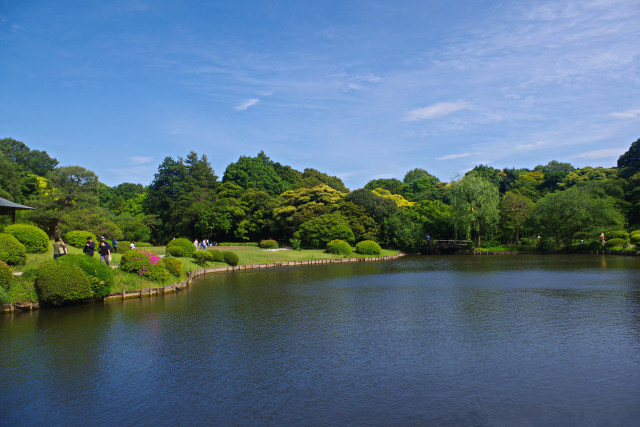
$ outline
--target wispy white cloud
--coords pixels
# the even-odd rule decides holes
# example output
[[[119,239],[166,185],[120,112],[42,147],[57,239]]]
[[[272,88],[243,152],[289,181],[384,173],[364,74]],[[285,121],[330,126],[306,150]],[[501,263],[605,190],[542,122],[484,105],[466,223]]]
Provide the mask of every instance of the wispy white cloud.
[[[474,153],[466,152],[468,153],[451,154],[443,156],[436,158],[436,160],[449,160],[462,158],[469,157],[473,155],[480,154],[478,153]]]
[[[143,156],[131,156],[128,158],[131,163],[139,165],[150,164],[154,162],[154,158],[153,157]]]
[[[608,114],[608,118],[609,117],[624,119],[632,119],[639,118],[640,116],[640,109],[630,109],[623,111],[619,112],[615,112]]]
[[[627,146],[622,148],[613,148],[598,150],[591,151],[578,154],[571,156],[571,158],[587,160],[609,160],[612,158],[617,158],[627,150]]]
[[[463,110],[471,109],[471,104],[464,101],[457,101],[455,102],[441,102],[424,107],[412,110],[406,114],[404,121],[408,121],[410,122],[431,119],[448,115]]]
[[[233,108],[238,111],[243,111],[257,104],[261,100],[258,98],[252,98],[244,101],[237,105],[237,106]]]

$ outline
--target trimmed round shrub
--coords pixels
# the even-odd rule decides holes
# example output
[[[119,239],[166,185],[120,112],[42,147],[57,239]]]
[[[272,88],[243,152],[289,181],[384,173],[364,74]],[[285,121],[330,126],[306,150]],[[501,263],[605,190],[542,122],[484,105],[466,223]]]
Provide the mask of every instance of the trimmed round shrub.
[[[217,249],[209,248],[206,251],[211,253],[213,257],[212,262],[226,262],[224,261],[224,257],[221,251]]]
[[[621,230],[615,230],[617,231],[612,231],[605,233],[605,235],[606,239],[610,239],[619,238],[623,239],[626,241],[628,240],[630,236],[628,232]]]
[[[339,239],[335,239],[328,242],[326,247],[325,252],[333,254],[336,254],[345,256],[351,254],[352,250],[351,246],[345,241]]]
[[[237,254],[233,252],[229,251],[222,251],[224,262],[231,266],[237,266],[239,262],[239,258]]]
[[[209,262],[213,261],[213,254],[210,252],[205,250],[203,251],[198,251],[194,252],[193,257],[193,258],[198,265],[203,266],[204,266]]]
[[[10,234],[4,233],[0,233],[0,261],[3,261],[10,265],[23,265],[26,263],[27,253],[25,246],[20,241]]]
[[[54,305],[62,305],[68,303],[83,301],[92,297],[93,293],[90,280],[80,267],[71,263],[66,263],[54,261],[47,261],[39,266],[38,271],[38,277],[35,282],[35,289],[39,300],[44,303]]]
[[[188,239],[184,238],[179,238],[172,240],[168,243],[166,248],[168,253],[172,254],[172,256],[180,256],[191,257],[196,250],[195,246],[194,246],[193,242]],[[183,255],[174,255],[171,251],[173,247],[178,247],[183,248]]]
[[[38,227],[27,224],[13,224],[5,227],[4,232],[12,235],[25,246],[27,253],[43,253],[47,251],[49,246],[49,239],[46,233]]]
[[[89,278],[94,296],[101,299],[109,294],[115,282],[114,275],[112,269],[104,263],[100,262],[99,258],[89,257],[85,255],[66,255],[58,258],[56,261],[76,265],[82,269],[85,274]]]
[[[640,233],[632,233],[630,236],[630,242],[636,245],[639,243],[640,243]]]
[[[92,233],[87,231],[81,230],[76,230],[74,231],[70,231],[64,234],[64,239],[68,245],[72,246],[76,248],[83,248],[87,242],[88,237],[91,237],[94,242],[96,242],[97,247],[97,240],[96,236]]]
[[[366,240],[360,242],[356,244],[356,253],[360,254],[369,255],[381,255],[381,248],[377,242],[370,240]]]
[[[167,247],[166,251],[170,256],[177,257],[184,257],[185,253],[185,251],[183,247],[179,246],[174,246],[170,247]]]
[[[9,265],[3,261],[0,261],[0,288],[7,290],[9,290],[11,283],[13,279],[13,271]]]
[[[267,239],[269,240],[264,240],[260,242],[259,247],[265,249],[278,249],[279,247],[278,242],[272,239]]]
[[[150,252],[147,252],[143,250],[135,249],[124,253],[121,259],[120,268],[124,271],[137,274],[151,280],[160,282],[166,280],[169,274],[166,268],[162,265],[160,257]]]
[[[181,260],[174,258],[163,258],[162,263],[165,268],[171,274],[176,277],[180,277],[182,273],[183,268],[183,264]]]
[[[607,240],[606,241],[606,247],[612,247],[621,246],[625,246],[626,242],[626,239],[620,238],[612,238]]]

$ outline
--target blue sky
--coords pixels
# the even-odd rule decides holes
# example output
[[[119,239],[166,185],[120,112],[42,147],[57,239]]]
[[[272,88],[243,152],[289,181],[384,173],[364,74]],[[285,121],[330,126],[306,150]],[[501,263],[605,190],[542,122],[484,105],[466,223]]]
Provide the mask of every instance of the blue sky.
[[[637,0],[534,0],[311,1],[303,0],[228,1],[148,0],[77,1],[0,0],[0,137],[12,137],[55,157],[64,165],[79,165],[94,171],[108,186],[128,182],[150,183],[164,157],[186,156],[191,150],[207,156],[218,176],[242,155],[254,156],[262,149],[274,160],[301,170],[308,166],[341,178],[350,189],[357,189],[373,178],[403,178],[406,172],[419,166],[447,182],[480,163],[496,167],[533,167],[556,159],[577,166],[614,166],[617,159],[640,135],[640,5]]]

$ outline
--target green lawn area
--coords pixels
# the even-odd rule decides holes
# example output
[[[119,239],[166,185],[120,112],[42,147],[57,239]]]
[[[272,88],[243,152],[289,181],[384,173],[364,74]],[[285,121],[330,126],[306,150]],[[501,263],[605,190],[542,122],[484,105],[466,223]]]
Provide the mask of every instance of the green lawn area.
[[[235,252],[239,258],[239,265],[263,264],[326,259],[337,259],[346,257],[326,253],[322,250],[303,250],[299,251],[291,250],[267,250],[249,246],[237,247],[220,246],[215,249]],[[187,279],[187,272],[205,268],[195,263],[193,258],[179,257],[183,264],[183,272],[181,277],[170,276],[165,282],[161,283],[150,281],[133,274],[122,271],[118,267],[123,254],[122,250],[112,254],[111,266],[114,266],[115,282],[112,292],[130,292],[142,289],[162,286],[181,282]],[[15,272],[22,272],[24,276],[18,275],[7,294],[8,302],[37,302],[37,297],[34,289],[35,271],[42,263],[53,259],[53,242],[50,243],[48,251],[41,254],[28,254],[26,265],[12,267]],[[151,247],[141,247],[136,249],[148,251],[160,256],[165,256],[165,246],[153,246]],[[399,250],[383,250],[381,256],[390,256],[397,255]],[[225,267],[226,263],[207,263],[206,268]],[[69,254],[82,254],[82,250],[68,246]],[[366,256],[353,253],[346,258],[362,258]],[[96,251],[95,257],[99,257]]]

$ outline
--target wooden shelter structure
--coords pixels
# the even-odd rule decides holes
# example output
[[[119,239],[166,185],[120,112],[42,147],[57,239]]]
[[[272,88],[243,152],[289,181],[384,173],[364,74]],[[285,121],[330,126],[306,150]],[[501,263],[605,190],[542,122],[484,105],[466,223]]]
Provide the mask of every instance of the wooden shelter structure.
[[[13,223],[15,224],[16,220],[16,210],[31,210],[36,208],[27,206],[12,202],[6,199],[0,198],[0,215],[8,215],[12,216]]]

